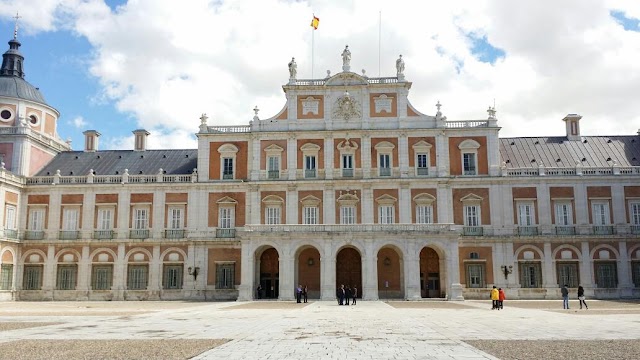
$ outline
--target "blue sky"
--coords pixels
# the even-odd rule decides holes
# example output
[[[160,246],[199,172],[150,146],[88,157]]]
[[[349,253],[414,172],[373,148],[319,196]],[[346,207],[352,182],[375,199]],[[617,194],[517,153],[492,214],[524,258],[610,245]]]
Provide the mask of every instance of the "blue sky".
[[[319,28],[314,34],[314,75],[324,77],[327,68],[335,73],[341,70],[339,54],[347,43],[353,54],[353,71],[366,70],[368,76],[394,76],[394,60],[402,53],[406,63],[406,76],[413,84],[409,99],[420,112],[434,114],[437,100],[449,120],[486,119],[486,108],[496,102],[501,136],[564,135],[563,116],[570,112],[583,115],[583,134],[634,134],[640,126],[635,96],[640,92],[640,35],[638,6],[622,0],[569,0],[561,4],[546,0],[530,4],[514,4],[507,0],[464,1],[454,4],[427,3],[418,7],[415,2],[402,0],[389,5],[386,1],[292,1],[265,0],[258,3],[248,0],[220,1],[193,0],[179,5],[169,0],[108,1],[94,0],[0,0],[0,48],[4,53],[13,34],[15,10],[21,11],[20,32],[27,81],[40,88],[49,104],[61,111],[58,132],[63,139],[71,138],[74,150],[83,148],[83,130],[94,129],[102,133],[100,148],[132,148],[132,130],[143,127],[151,132],[150,147],[194,148],[200,113],[208,113],[210,125],[248,124],[257,105],[262,119],[274,116],[286,103],[281,87],[288,80],[286,65],[292,56],[297,57],[299,78],[311,77],[311,31],[309,25],[313,13],[321,19]]]

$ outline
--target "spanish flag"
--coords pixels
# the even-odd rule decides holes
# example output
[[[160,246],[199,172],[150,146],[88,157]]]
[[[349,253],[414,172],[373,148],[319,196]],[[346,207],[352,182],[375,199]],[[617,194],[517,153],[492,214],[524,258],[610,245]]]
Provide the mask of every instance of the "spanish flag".
[[[310,26],[312,26],[314,29],[315,31],[318,27],[319,25],[319,18],[314,15],[311,23]]]

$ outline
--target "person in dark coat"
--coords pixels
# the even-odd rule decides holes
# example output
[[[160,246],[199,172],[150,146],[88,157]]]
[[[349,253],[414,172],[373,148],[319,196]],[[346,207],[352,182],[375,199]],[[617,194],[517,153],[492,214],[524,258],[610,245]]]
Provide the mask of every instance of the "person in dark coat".
[[[346,305],[349,305],[349,302],[352,296],[351,288],[348,286],[347,286],[345,291],[345,295]]]
[[[356,300],[358,293],[358,291],[356,285],[354,285],[354,287],[352,289],[352,305],[356,305]]]
[[[308,301],[308,289],[306,285],[303,288],[302,294],[304,303],[307,303]]]
[[[582,309],[583,303],[586,310],[588,307],[585,301],[584,289],[583,286],[579,285],[577,294],[580,304],[580,309]]]
[[[341,285],[337,290],[336,294],[338,302],[339,305],[343,305],[344,301],[344,285]]]

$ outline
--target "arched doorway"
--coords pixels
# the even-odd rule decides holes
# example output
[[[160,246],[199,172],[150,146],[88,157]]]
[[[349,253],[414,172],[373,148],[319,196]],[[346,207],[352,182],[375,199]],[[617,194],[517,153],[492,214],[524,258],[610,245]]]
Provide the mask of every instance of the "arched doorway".
[[[360,253],[354,248],[347,247],[339,251],[336,258],[336,289],[342,285],[353,287],[355,285],[358,289],[358,298],[362,298],[362,263]]]
[[[441,285],[441,270],[440,257],[434,249],[429,247],[424,247],[420,253],[420,272],[421,294],[422,298],[437,298],[445,296]]]
[[[320,253],[315,247],[308,247],[301,250],[297,258],[297,280],[295,286],[299,285],[306,286],[308,291],[308,298],[313,299],[319,299],[320,297],[321,283],[320,285],[321,278],[320,273],[321,275]]]
[[[260,256],[259,269],[259,279],[262,291],[259,297],[267,299],[277,299],[279,295],[279,255],[276,249],[271,247],[263,251]]]
[[[403,268],[402,259],[397,250],[391,247],[383,247],[378,253],[377,260],[378,282],[378,294],[381,299],[387,299],[404,298],[403,281]]]

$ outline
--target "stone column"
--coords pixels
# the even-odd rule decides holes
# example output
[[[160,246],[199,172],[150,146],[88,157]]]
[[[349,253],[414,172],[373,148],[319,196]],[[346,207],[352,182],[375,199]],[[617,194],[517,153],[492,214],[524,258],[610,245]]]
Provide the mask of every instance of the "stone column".
[[[152,217],[152,223],[150,223],[150,227],[149,231],[151,238],[164,238],[165,220],[165,190],[158,190],[153,193]]]
[[[576,234],[589,234],[591,229],[586,229],[589,227],[588,206],[586,186],[584,183],[577,183],[574,188],[575,192],[574,197],[575,203],[576,225]]]
[[[249,198],[247,202],[248,207],[247,212],[249,215],[249,224],[257,225],[261,224],[261,218],[260,220],[261,210],[260,193],[258,185],[249,185]]]
[[[634,286],[630,266],[628,250],[626,241],[619,241],[618,246],[620,256],[617,260],[617,264],[619,277],[619,283],[618,287],[620,290],[620,296],[623,298],[629,298],[633,296],[633,290]]]
[[[334,163],[334,140],[332,135],[326,135],[324,139],[323,153],[324,155],[324,167],[325,179],[333,179]]]
[[[626,216],[627,210],[625,205],[624,192],[624,186],[621,184],[612,184],[611,189],[611,193],[612,197],[611,204],[613,215],[613,225],[622,225],[627,224]]]
[[[442,223],[445,224],[449,223],[453,223],[453,209],[451,189],[448,184],[442,183],[438,184],[437,191],[437,209],[438,223]]]
[[[459,259],[459,252],[458,243],[457,239],[451,238],[449,241],[449,256],[447,257],[447,261],[449,285],[447,291],[449,300],[464,300],[462,293],[462,286],[460,282]]]
[[[549,188],[546,183],[543,185],[538,185],[536,190],[537,192],[537,211],[538,217],[537,222],[539,230],[541,234],[553,234],[551,227],[552,222],[551,215],[551,208]]]
[[[404,268],[405,300],[417,300],[421,299],[420,275],[419,276],[420,264],[420,250],[416,248],[415,242],[406,243],[406,250],[404,256]]]
[[[580,281],[582,286],[586,289],[591,289],[594,287],[593,278],[593,264],[590,253],[590,249],[588,240],[581,242],[580,267]]]
[[[127,269],[125,243],[119,243],[118,245],[116,258],[114,260],[112,291],[114,295],[114,300],[118,300],[120,301],[125,300],[124,296],[124,292],[126,288],[126,278]]]
[[[372,170],[371,168],[372,164],[371,159],[371,137],[367,134],[363,134],[361,138],[362,145],[360,150],[362,171],[362,175],[365,180],[371,177]],[[356,160],[354,157],[354,161]]]
[[[78,300],[88,300],[88,293],[91,287],[91,270],[90,247],[88,246],[83,246],[82,249],[81,257],[78,262],[78,273],[77,286],[76,290],[80,292],[85,292],[80,294]]]
[[[294,253],[293,255],[289,244],[281,247],[281,253],[279,259],[279,296],[278,300],[285,301],[290,301],[295,299],[294,293],[296,284],[294,283],[295,277],[295,264]]]
[[[374,239],[367,239],[365,242],[365,249],[362,261],[363,266],[362,270],[363,278],[363,287],[362,292],[363,300],[375,301],[379,300],[378,287],[377,257],[377,255],[374,250]]]
[[[259,180],[260,174],[260,141],[258,135],[252,135],[251,142],[251,149],[252,159],[248,162],[252,165],[249,170],[250,172],[250,178],[253,182]],[[240,166],[237,163],[236,166]]]
[[[57,262],[55,258],[55,246],[51,245],[47,245],[47,254],[46,256],[43,271],[44,269],[43,278],[42,289],[44,293],[44,298],[52,298],[52,292],[55,288],[56,274],[56,268]]]
[[[85,194],[84,196],[82,208],[82,218],[80,238],[85,239],[91,239],[93,236],[94,225],[95,203],[95,194]]]
[[[335,192],[333,184],[326,184],[324,189],[323,196],[323,224],[336,224],[335,217]]]
[[[162,277],[162,259],[160,259],[161,254],[159,245],[154,245],[152,251],[152,257],[149,263],[149,279],[148,288],[149,300],[159,300],[162,287],[161,281]]]
[[[287,140],[287,158],[288,180],[296,180],[297,164],[297,143],[295,135],[291,134]]]
[[[117,215],[117,222],[116,233],[115,238],[122,238],[127,239],[130,237],[129,233],[130,211],[130,191],[123,191],[118,194]]]
[[[405,178],[409,176],[409,163],[408,144],[408,140],[406,132],[402,132],[398,139],[398,160],[399,164],[398,165],[400,173],[400,178]]]
[[[241,277],[241,283],[238,288],[239,292],[238,301],[249,301],[253,299],[255,295],[253,291],[254,285],[254,275],[255,263],[252,249],[253,247],[251,241],[243,240],[241,242],[241,262],[242,266]]]
[[[399,223],[403,224],[407,224],[412,223],[411,218],[411,209],[412,211],[411,202],[411,193],[409,187],[409,182],[401,182],[399,190],[399,199],[398,203],[399,207],[398,212],[399,210]]]
[[[450,169],[449,166],[450,159],[449,158],[449,154],[448,139],[443,129],[436,137],[436,163],[437,173],[439,177],[444,177],[449,176]]]
[[[543,256],[544,256],[542,264],[543,282],[543,288],[551,289],[555,292],[558,287],[557,281],[553,274],[553,269],[555,262],[552,256],[551,242],[545,242],[543,246],[544,251]]]
[[[297,186],[294,184],[290,184],[287,186],[286,199],[286,224],[298,224],[298,197]]]
[[[362,221],[363,224],[374,224],[374,210],[373,191],[371,188],[371,184],[364,182],[362,190],[362,197],[361,201],[362,207],[361,211]]]

